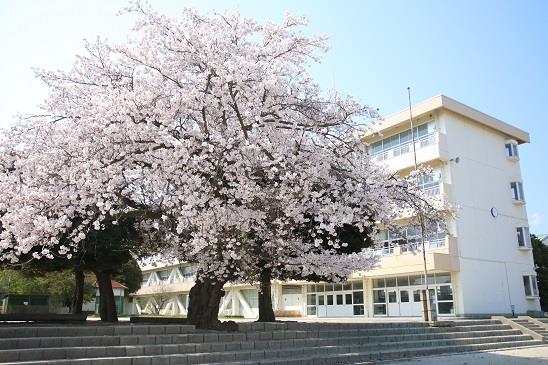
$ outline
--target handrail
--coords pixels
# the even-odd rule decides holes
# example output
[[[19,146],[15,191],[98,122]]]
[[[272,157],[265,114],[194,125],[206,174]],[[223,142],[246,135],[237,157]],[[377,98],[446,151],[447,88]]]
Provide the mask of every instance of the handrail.
[[[429,145],[433,144],[435,141],[433,141],[423,146],[421,143],[427,140],[436,138],[437,136],[437,132],[435,132],[415,139],[416,147],[420,148]],[[372,154],[371,155],[372,157],[376,157],[380,155],[387,154],[389,153],[387,152],[393,151],[407,147],[411,146],[413,142],[411,141],[406,142],[406,143],[392,147],[388,149]],[[411,152],[410,148],[407,152]]]

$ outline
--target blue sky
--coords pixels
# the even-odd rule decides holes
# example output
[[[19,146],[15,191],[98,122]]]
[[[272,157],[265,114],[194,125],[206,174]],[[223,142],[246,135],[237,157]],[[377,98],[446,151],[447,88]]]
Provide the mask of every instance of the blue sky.
[[[235,10],[260,20],[280,20],[288,13],[305,16],[310,20],[310,32],[329,36],[331,48],[322,65],[314,68],[314,74],[325,87],[333,87],[379,109],[385,115],[401,110],[406,104],[406,86],[412,86],[414,103],[442,93],[525,130],[531,134],[531,143],[520,148],[521,164],[531,230],[535,233],[548,233],[548,166],[546,149],[548,138],[545,107],[548,103],[548,1],[356,1],[234,1],[149,1],[156,10],[175,16],[183,6],[191,6],[206,12],[213,11]],[[117,11],[127,5],[127,1],[117,0],[78,1],[72,0],[26,1],[0,0],[0,126],[8,126],[13,120],[12,116],[19,112],[33,112],[46,95],[45,87],[35,79],[31,68],[66,69],[72,64],[75,54],[81,52],[84,38],[93,39],[98,35],[114,40],[123,40],[134,20],[129,16],[116,16]]]

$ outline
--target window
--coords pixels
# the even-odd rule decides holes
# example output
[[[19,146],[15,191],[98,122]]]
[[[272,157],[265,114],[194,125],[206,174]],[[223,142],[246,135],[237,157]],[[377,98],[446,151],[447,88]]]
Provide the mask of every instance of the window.
[[[142,283],[143,285],[147,283],[150,277],[150,273],[145,273],[147,274],[143,274],[142,279]]]
[[[528,297],[538,296],[538,289],[535,275],[524,275],[523,278],[524,288],[525,292],[525,296]]]
[[[364,302],[363,292],[361,291],[357,291],[353,292],[353,300],[354,304],[363,304]]]
[[[375,237],[375,242],[378,248],[378,253],[384,256],[393,255],[395,246],[400,246],[402,253],[414,252],[416,250],[422,250],[421,237],[421,226],[413,225],[408,226],[403,226],[396,232],[385,230],[380,230]],[[425,238],[425,247],[429,250],[442,248],[446,246],[446,238],[447,234],[444,229],[439,228],[437,233],[430,233]]]
[[[512,199],[515,201],[524,201],[525,199],[524,200],[523,186],[521,182],[511,182],[510,185],[511,190],[512,194]]]
[[[336,297],[336,303],[337,305],[341,305],[345,304],[343,302],[343,295],[341,294],[337,294]]]
[[[354,306],[353,307],[353,314],[356,315],[363,315],[365,314],[364,310],[364,306],[362,305],[356,305]]]
[[[442,285],[437,288],[437,300],[440,301],[452,301],[453,299],[453,294],[452,289],[450,285]]]
[[[412,151],[412,146],[409,146],[412,142],[411,130],[409,129],[398,134],[387,137],[377,142],[373,143],[369,146],[369,155],[379,155],[390,150],[394,150],[394,156],[398,156]],[[420,142],[418,148],[432,144],[435,140],[428,138],[434,134],[435,124],[432,120],[431,122],[425,123],[414,128],[414,137],[416,142]]]
[[[409,302],[409,292],[406,290],[401,290],[400,293],[400,300],[402,303],[406,303]]]
[[[410,278],[410,285],[424,285],[424,277],[421,275],[412,275],[408,278]]]
[[[384,280],[386,280],[386,287],[396,287],[396,277],[388,277]]]
[[[385,287],[385,283],[384,278],[380,278],[378,279],[373,279],[373,288],[383,288]]]
[[[327,305],[333,305],[333,295],[327,295]]]
[[[444,284],[451,283],[451,274],[449,273],[442,273],[434,275],[436,276],[436,283],[439,284]]]
[[[352,295],[351,293],[347,293],[346,295],[345,293],[345,304],[352,304]]]
[[[185,278],[189,278],[193,276],[193,273],[192,266],[184,266],[179,268],[180,271],[182,276]]]
[[[515,159],[519,158],[518,151],[518,147],[517,142],[513,141],[509,141],[509,142],[505,144],[505,148],[506,156],[508,159]]]
[[[419,302],[421,301],[420,290],[414,290],[413,293],[413,301],[415,302]]]
[[[434,196],[439,195],[440,191],[440,183],[441,173],[439,170],[435,170],[430,174],[421,174],[419,178],[419,188],[428,196]]]
[[[319,295],[318,298],[318,305],[324,305],[325,303],[325,296],[323,295]]]
[[[397,303],[397,292],[395,291],[389,291],[388,294],[389,303]]]
[[[295,285],[286,285],[282,286],[282,294],[300,294],[302,293],[302,289],[301,286]]]
[[[525,292],[526,297],[527,296],[532,296],[532,290],[530,282],[530,277],[528,276],[523,276],[523,280]]]
[[[409,278],[408,276],[404,276],[402,277],[398,277],[397,280],[397,285],[400,286],[409,286]]]
[[[160,280],[161,281],[167,281],[169,277],[169,270],[161,270],[163,271],[158,271],[157,273]]]
[[[376,303],[385,303],[386,301],[386,294],[384,290],[374,290],[373,293],[373,302]]]
[[[384,304],[374,304],[374,315],[386,315],[386,305]]]
[[[452,302],[442,302],[438,303],[438,313],[441,314],[453,314],[454,312],[454,303]]]
[[[518,247],[523,248],[530,248],[531,246],[531,241],[528,227],[516,227]]]

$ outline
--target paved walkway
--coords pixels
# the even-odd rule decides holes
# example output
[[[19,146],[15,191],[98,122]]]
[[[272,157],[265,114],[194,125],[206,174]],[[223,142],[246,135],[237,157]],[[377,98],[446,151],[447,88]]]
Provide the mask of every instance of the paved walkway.
[[[379,364],[388,365],[479,365],[548,365],[548,345],[542,346],[493,351],[479,352],[464,354],[460,354],[433,356],[405,360],[382,362]]]

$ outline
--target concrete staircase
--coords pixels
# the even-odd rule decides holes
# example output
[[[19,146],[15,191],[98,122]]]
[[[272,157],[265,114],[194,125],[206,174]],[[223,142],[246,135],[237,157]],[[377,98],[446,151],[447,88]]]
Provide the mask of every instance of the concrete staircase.
[[[472,321],[456,321],[453,327],[429,327],[423,323],[412,322],[384,323],[316,323],[282,322],[266,324],[258,323],[240,324],[240,331],[233,333],[195,330],[191,325],[103,325],[99,324],[55,326],[38,325],[0,326],[0,364],[117,365],[166,365],[209,364],[226,365],[259,364],[263,365],[316,364],[350,364],[363,361],[394,359],[434,354],[471,351],[537,345],[543,343],[495,320],[476,320]]]
[[[519,317],[513,321],[529,329],[538,334],[543,336],[544,341],[548,341],[548,322],[546,324],[538,319],[532,319],[534,318],[523,316],[525,317]]]

